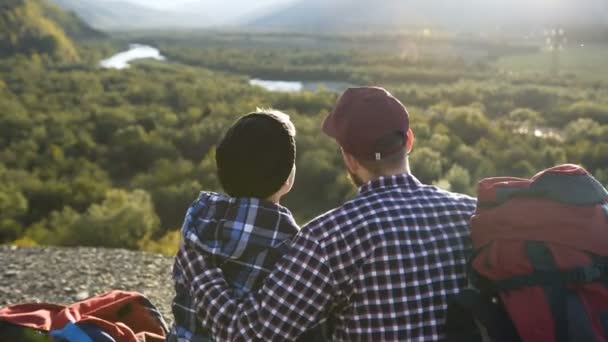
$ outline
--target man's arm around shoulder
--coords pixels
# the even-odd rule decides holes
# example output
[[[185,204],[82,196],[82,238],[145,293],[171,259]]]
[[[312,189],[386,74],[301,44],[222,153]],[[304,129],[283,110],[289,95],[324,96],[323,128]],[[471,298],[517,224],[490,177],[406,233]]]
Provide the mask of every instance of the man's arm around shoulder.
[[[314,326],[321,320],[332,296],[334,285],[324,252],[317,241],[307,231],[303,231],[292,241],[292,248],[276,266],[272,273],[268,276],[262,288],[256,293],[249,294],[242,298],[238,298],[226,282],[220,269],[207,264],[203,255],[194,244],[186,242],[178,252],[177,261],[182,268],[190,286],[191,294],[195,302],[199,319],[212,330],[213,335],[219,340],[240,340],[247,341],[257,339],[268,341],[295,339],[305,331]]]

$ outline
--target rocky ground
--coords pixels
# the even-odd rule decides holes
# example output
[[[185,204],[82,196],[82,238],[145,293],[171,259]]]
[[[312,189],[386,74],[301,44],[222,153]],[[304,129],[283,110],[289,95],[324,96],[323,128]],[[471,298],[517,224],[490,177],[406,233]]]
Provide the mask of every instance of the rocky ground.
[[[59,248],[51,247],[19,248],[11,246],[0,245],[0,307],[24,302],[44,302],[60,304],[68,304],[115,289],[140,292],[147,296],[161,311],[168,324],[172,321],[171,303],[174,293],[171,277],[172,258],[154,254],[122,250],[95,248]]]

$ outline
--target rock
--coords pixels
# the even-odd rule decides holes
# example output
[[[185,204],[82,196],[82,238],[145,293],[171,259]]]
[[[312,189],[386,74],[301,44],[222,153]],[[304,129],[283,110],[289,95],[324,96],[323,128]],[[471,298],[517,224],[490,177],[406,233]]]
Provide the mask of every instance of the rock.
[[[90,297],[90,295],[88,291],[80,291],[82,292],[78,292],[74,297],[75,300],[80,301],[81,301]]]
[[[19,273],[19,271],[15,270],[8,270],[3,273],[3,276],[7,278],[11,278],[17,276]]]

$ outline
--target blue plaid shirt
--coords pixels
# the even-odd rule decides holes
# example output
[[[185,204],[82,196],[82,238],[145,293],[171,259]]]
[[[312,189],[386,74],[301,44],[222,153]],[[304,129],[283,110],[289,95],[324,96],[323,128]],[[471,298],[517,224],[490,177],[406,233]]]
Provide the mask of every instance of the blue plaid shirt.
[[[240,297],[255,289],[259,289],[264,279],[285,252],[288,244],[299,229],[289,210],[279,205],[253,198],[233,198],[220,194],[203,192],[188,210],[182,228],[182,252],[185,245],[195,245],[200,255],[205,255],[207,261],[221,269],[236,296]],[[184,269],[176,262],[173,271],[176,294],[173,304],[175,323],[168,341],[212,341],[210,331],[197,320],[195,304],[190,295],[189,288],[191,284],[184,276]]]
[[[237,296],[226,281],[223,272],[198,252],[197,244],[188,244],[176,255],[177,262],[185,268],[199,319],[209,325],[217,339],[235,341],[279,341],[292,340],[319,321],[329,317],[335,324],[334,341],[430,341],[443,339],[448,297],[457,293],[466,285],[466,269],[467,257],[471,251],[468,223],[475,209],[476,200],[468,196],[449,192],[420,183],[413,175],[404,174],[379,178],[364,185],[356,198],[314,220],[302,229],[293,241],[290,250],[266,279],[260,290],[242,297]]]

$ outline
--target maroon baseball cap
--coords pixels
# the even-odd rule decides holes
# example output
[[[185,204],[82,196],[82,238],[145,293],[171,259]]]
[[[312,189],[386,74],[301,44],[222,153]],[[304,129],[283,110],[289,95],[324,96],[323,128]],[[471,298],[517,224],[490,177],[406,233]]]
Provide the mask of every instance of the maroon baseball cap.
[[[324,133],[335,139],[344,150],[355,157],[367,160],[380,160],[400,150],[404,146],[389,146],[381,147],[377,145],[379,141],[393,134],[400,133],[405,137],[409,129],[409,115],[405,106],[385,89],[378,87],[358,87],[348,89],[343,93],[334,109],[325,120],[323,126]]]

